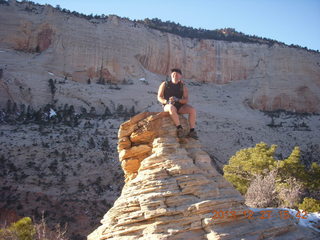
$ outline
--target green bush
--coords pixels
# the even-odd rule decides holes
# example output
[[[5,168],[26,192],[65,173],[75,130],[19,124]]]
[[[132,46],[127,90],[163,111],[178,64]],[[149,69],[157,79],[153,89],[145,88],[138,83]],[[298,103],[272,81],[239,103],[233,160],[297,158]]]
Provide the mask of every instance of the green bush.
[[[229,162],[229,164],[224,166],[224,177],[230,182],[243,194],[245,194],[251,182],[255,179],[257,175],[265,176],[269,172],[275,167],[275,161],[274,156],[277,145],[273,145],[270,147],[265,143],[261,142],[253,148],[242,149],[236,153],[236,155],[232,156]]]
[[[314,162],[313,162],[307,176],[308,178],[308,182],[307,187],[312,191],[319,191],[320,187],[320,165]]]
[[[36,232],[35,228],[30,217],[25,217],[16,222],[11,224],[8,228],[2,229],[0,231],[0,239],[5,240],[29,240],[33,240]]]
[[[288,158],[283,160],[277,161],[277,167],[279,178],[283,180],[288,178],[293,177],[300,181],[306,185],[307,185],[308,178],[308,174],[306,170],[304,165],[300,163],[300,149],[299,147],[295,147],[292,152]]]
[[[312,163],[311,167],[308,170],[300,161],[300,147],[295,147],[289,157],[282,160],[278,160],[274,157],[277,146],[273,144],[269,147],[265,142],[260,142],[254,147],[240,150],[235,155],[230,158],[229,164],[224,166],[224,177],[242,194],[246,194],[249,187],[259,177],[263,179],[265,177],[272,171],[276,172],[275,179],[275,186],[274,190],[281,205],[288,207],[297,207],[302,197],[305,192],[315,192],[319,191],[320,185],[320,166],[316,163]]]
[[[16,222],[11,224],[10,226],[6,228],[0,229],[0,240],[69,240],[65,235],[67,230],[66,227],[62,230],[59,223],[54,230],[50,230],[47,226],[43,214],[42,216],[41,222],[37,223],[33,223],[30,217],[25,217]]]
[[[301,209],[304,210],[308,212],[320,212],[320,201],[313,198],[310,198],[306,197],[301,204],[298,205],[300,210]]]

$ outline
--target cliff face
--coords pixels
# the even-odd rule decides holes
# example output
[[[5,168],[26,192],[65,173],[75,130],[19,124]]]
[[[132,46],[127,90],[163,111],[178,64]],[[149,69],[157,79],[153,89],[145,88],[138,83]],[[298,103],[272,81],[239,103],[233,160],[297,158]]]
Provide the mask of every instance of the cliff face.
[[[250,44],[182,38],[178,36],[150,29],[130,21],[111,16],[106,20],[88,20],[64,13],[50,7],[10,1],[10,5],[0,4],[0,108],[5,108],[8,99],[14,102],[39,108],[48,103],[55,103],[56,109],[67,104],[73,105],[78,114],[83,106],[89,112],[92,106],[102,115],[107,106],[114,115],[110,122],[92,121],[95,127],[89,130],[82,124],[70,132],[63,127],[57,136],[55,126],[35,134],[36,125],[9,126],[1,123],[0,142],[4,156],[30,175],[25,180],[24,171],[19,172],[23,182],[8,171],[2,178],[9,179],[1,193],[9,203],[13,196],[20,200],[9,206],[22,215],[33,215],[35,211],[48,210],[53,218],[52,224],[59,223],[61,219],[68,219],[72,232],[82,235],[88,233],[88,229],[103,209],[113,202],[119,192],[118,188],[122,183],[117,166],[109,163],[116,158],[109,150],[105,153],[99,148],[103,141],[102,136],[107,137],[112,147],[117,142],[113,131],[123,122],[122,117],[115,118],[118,109],[135,107],[136,111],[161,111],[161,107],[156,103],[156,90],[172,67],[181,67],[189,90],[190,102],[198,111],[197,130],[207,150],[222,167],[236,151],[262,141],[277,144],[285,157],[294,146],[300,146],[307,159],[319,160],[319,120],[317,115],[266,115],[251,108],[267,110],[283,109],[304,112],[319,112],[319,54],[277,45]],[[155,130],[143,131],[132,122],[121,127],[130,131],[137,130],[134,135],[122,135],[118,143],[127,183],[136,180],[139,167],[154,149],[150,139],[140,144],[140,131],[146,136],[158,138]],[[47,143],[60,153],[65,152],[73,173],[65,166],[65,162],[58,160],[59,178],[47,168],[56,158],[50,148],[44,147]],[[96,84],[100,78],[110,82],[118,83],[119,88],[115,89],[113,85]],[[96,147],[88,151],[87,144],[91,136],[96,143]],[[57,89],[53,95],[48,82],[52,78]],[[71,136],[81,138],[79,146],[76,140],[70,141]],[[133,81],[131,85],[121,83],[124,79]],[[100,186],[109,189],[101,195]],[[105,154],[109,160],[100,165]],[[158,121],[149,122],[162,128]],[[35,165],[28,165],[31,158]],[[46,130],[51,133],[45,138]],[[61,182],[66,174],[66,182]],[[80,137],[78,131],[86,137]],[[90,77],[91,84],[86,83]],[[145,82],[138,79],[145,78]],[[42,173],[46,176],[44,181]],[[97,128],[102,134],[97,133]]]
[[[242,212],[250,210],[244,203],[244,199],[216,170],[209,156],[201,148],[200,142],[190,138],[180,139],[176,138],[176,129],[169,116],[163,113],[148,113],[144,112],[134,117],[121,125],[118,136],[119,140],[118,148],[120,161],[126,177],[126,182],[122,190],[121,196],[115,201],[113,206],[107,213],[101,221],[102,225],[88,236],[88,240],[113,239],[181,239],[187,240],[202,239],[315,239],[317,234],[299,228],[292,219],[280,219],[276,212],[272,212],[272,218],[266,219],[261,219],[261,213],[255,212],[250,218]],[[183,126],[187,129],[186,120],[182,118]]]
[[[88,20],[58,11],[49,6],[35,6],[28,3],[20,4],[12,2],[9,6],[0,4],[0,48],[5,50],[14,49],[15,51],[28,53],[27,55],[14,53],[8,58],[18,58],[13,63],[6,58],[1,60],[1,65],[13,64],[12,68],[4,70],[4,82],[1,86],[0,92],[5,94],[7,98],[14,95],[11,86],[4,86],[11,75],[28,86],[28,82],[41,77],[34,76],[36,71],[40,76],[44,71],[48,71],[58,76],[64,76],[80,83],[86,83],[88,79],[95,80],[101,78],[111,82],[120,82],[124,79],[130,79],[146,77],[147,71],[162,75],[167,75],[171,67],[180,67],[184,74],[184,78],[202,82],[211,82],[219,84],[225,84],[239,80],[247,80],[249,87],[253,87],[249,102],[252,107],[264,110],[284,109],[293,111],[308,112],[320,112],[320,57],[319,53],[313,53],[276,44],[270,47],[264,44],[252,44],[183,38],[179,36],[150,29],[142,25],[112,15],[106,20]],[[27,75],[31,75],[30,71],[34,71],[32,76],[20,76],[12,69],[19,68],[25,68],[28,61],[34,64],[33,68],[27,70]],[[41,102],[47,103],[44,97]]]

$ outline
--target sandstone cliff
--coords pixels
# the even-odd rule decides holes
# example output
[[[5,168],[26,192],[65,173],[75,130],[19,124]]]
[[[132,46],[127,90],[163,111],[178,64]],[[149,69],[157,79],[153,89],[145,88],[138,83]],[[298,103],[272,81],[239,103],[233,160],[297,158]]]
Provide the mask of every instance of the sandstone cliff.
[[[149,77],[148,73],[152,72],[161,76],[167,75],[171,67],[181,67],[185,78],[201,82],[210,82],[218,84],[225,84],[240,80],[245,80],[250,91],[248,98],[251,107],[263,110],[271,110],[282,109],[301,112],[320,112],[320,54],[277,44],[270,46],[263,44],[253,44],[184,38],[176,35],[157,31],[131,21],[114,16],[101,20],[88,20],[64,13],[47,5],[43,6],[34,5],[30,3],[18,3],[12,0],[10,5],[0,4],[0,63],[3,70],[3,77],[0,81],[0,102],[2,106],[8,98],[16,102],[37,105],[45,104],[49,101],[46,78],[49,72],[57,77],[70,79],[80,83],[86,83],[89,78],[93,80],[104,79],[109,82],[121,82],[125,79],[136,79]],[[86,97],[83,102],[94,103],[90,98]],[[76,98],[73,93],[68,98]],[[26,89],[33,88],[31,92]]]
[[[114,116],[107,121],[90,119],[91,128],[86,128],[84,118],[80,126],[71,129],[67,126],[39,126],[35,124],[11,125],[0,123],[0,150],[7,163],[2,165],[3,188],[0,194],[4,200],[0,205],[14,210],[20,215],[39,215],[42,210],[46,211],[52,225],[67,221],[71,233],[77,234],[76,239],[88,234],[109,206],[118,196],[123,183],[118,158],[114,152],[117,139],[114,132],[124,120],[116,115],[116,111],[121,105],[128,109],[134,106],[137,111],[161,111],[161,107],[156,103],[156,91],[171,67],[181,67],[190,93],[190,103],[198,109],[197,129],[205,149],[222,167],[235,152],[242,148],[250,147],[261,141],[278,145],[279,155],[288,156],[294,146],[300,146],[306,163],[320,159],[320,123],[318,115],[277,113],[265,114],[252,108],[267,110],[283,109],[300,112],[319,112],[319,54],[279,45],[249,44],[184,38],[150,29],[143,25],[114,16],[98,20],[89,20],[59,11],[51,7],[11,1],[9,5],[0,4],[0,108],[5,108],[8,98],[19,105],[24,104],[39,108],[48,103],[55,103],[56,110],[65,104],[74,105],[77,114],[83,107],[89,112],[92,106],[101,114],[108,106]],[[148,147],[122,137],[119,147],[133,146],[143,154],[126,159],[130,149],[122,153],[127,161],[120,161],[128,180],[134,178],[138,171],[140,162],[149,155],[152,144]],[[116,90],[109,84],[95,84],[101,79],[119,84]],[[101,145],[107,137],[111,147],[106,151],[101,151]],[[56,90],[53,95],[48,84],[49,78],[54,80]],[[9,168],[12,162],[21,170],[17,175]],[[97,146],[91,149],[87,143],[92,136]],[[57,173],[48,168],[52,164],[57,167]],[[123,84],[124,78],[133,84]],[[66,160],[60,156],[66,153]],[[58,155],[50,149],[58,150]],[[86,83],[90,77],[91,84]]]
[[[121,125],[118,135],[119,139],[118,151],[122,167],[125,173],[126,181],[120,197],[115,201],[113,206],[102,219],[102,225],[88,236],[88,240],[115,239],[179,239],[184,240],[207,239],[298,239],[313,239],[317,237],[316,233],[298,227],[292,219],[281,219],[277,212],[272,212],[272,218],[266,219],[261,219],[261,214],[256,212],[249,217],[242,213],[250,209],[244,204],[244,199],[216,170],[206,152],[202,151],[199,141],[185,138],[181,139],[176,138],[176,130],[169,116],[164,113],[149,113],[145,112],[134,117]],[[225,213],[224,217],[213,218],[214,211]],[[184,128],[188,128],[185,118],[181,118]],[[227,213],[233,212],[232,216]]]

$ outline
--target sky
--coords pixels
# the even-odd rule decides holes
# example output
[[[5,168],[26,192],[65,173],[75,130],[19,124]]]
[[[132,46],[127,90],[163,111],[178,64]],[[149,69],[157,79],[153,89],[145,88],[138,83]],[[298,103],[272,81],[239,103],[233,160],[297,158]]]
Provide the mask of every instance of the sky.
[[[271,39],[286,43],[287,45],[293,44],[315,50],[320,50],[320,0],[169,0],[63,0],[33,0],[33,2],[44,4],[49,4],[55,7],[58,5],[71,11],[75,11],[89,15],[114,14],[120,17],[126,17],[132,20],[142,20],[146,18],[158,18],[164,21],[170,21],[195,28],[201,28],[211,30],[223,28],[233,28],[237,31],[250,35],[254,35]]]

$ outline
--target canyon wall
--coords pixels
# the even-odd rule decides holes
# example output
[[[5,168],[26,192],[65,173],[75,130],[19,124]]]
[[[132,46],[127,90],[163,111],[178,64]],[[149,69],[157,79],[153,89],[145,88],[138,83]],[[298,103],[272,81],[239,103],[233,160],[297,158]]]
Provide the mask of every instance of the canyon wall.
[[[123,80],[145,78],[147,71],[164,76],[169,74],[171,68],[178,67],[182,69],[184,78],[195,81],[220,84],[226,84],[239,80],[246,80],[253,93],[248,97],[250,107],[264,110],[273,110],[282,109],[301,112],[320,112],[320,54],[279,44],[272,45],[247,43],[185,38],[172,34],[151,29],[142,24],[110,15],[107,19],[98,19],[88,20],[62,12],[49,6],[39,6],[28,3],[17,3],[11,0],[9,5],[4,4],[0,5],[0,47],[2,58],[0,62],[3,72],[0,85],[1,103],[10,98],[21,102],[18,91],[13,89],[12,85],[20,83],[36,85],[41,79],[45,71],[61,77],[82,83],[87,83],[88,79],[92,80],[103,79],[107,82],[119,83]],[[15,73],[23,68],[29,68],[24,73],[24,79]],[[43,96],[39,101],[45,104],[47,98]],[[25,66],[32,64],[32,69]]]

